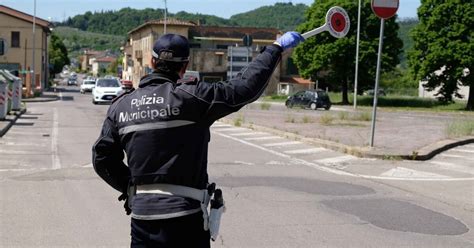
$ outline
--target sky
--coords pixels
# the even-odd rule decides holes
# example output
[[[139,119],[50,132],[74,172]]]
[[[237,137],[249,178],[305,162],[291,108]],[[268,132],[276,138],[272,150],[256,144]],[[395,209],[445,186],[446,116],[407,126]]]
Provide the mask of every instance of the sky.
[[[150,8],[165,8],[164,0],[36,0],[36,12],[38,17],[48,20],[50,17],[52,21],[62,21],[68,17],[84,13],[87,11],[118,10],[125,7],[129,7],[137,9]],[[180,11],[185,11],[191,13],[197,13],[213,15],[225,18],[229,18],[230,16],[252,10],[262,6],[272,5],[278,2],[290,2],[290,0],[167,0],[168,11],[172,13],[176,13]],[[402,18],[409,17],[416,17],[416,11],[420,4],[420,0],[400,0],[400,7],[397,14]],[[31,14],[34,13],[34,0],[0,0],[0,4]],[[308,5],[312,4],[315,0],[292,0],[293,4],[302,3]]]

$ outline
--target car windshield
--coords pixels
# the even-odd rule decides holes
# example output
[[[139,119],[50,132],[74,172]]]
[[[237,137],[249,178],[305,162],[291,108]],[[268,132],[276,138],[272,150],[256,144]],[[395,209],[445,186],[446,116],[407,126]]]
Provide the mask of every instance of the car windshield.
[[[92,85],[95,84],[95,81],[89,81],[91,80],[87,81],[84,81],[84,84],[88,85]]]
[[[327,96],[327,93],[324,91],[318,91],[318,96],[321,97]]]
[[[117,80],[113,79],[99,79],[97,83],[97,87],[120,87],[120,83]]]

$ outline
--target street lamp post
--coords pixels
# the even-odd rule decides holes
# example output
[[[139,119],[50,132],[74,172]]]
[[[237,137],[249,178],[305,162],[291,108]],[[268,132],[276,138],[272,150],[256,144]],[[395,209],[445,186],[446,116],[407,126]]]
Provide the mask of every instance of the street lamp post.
[[[168,33],[167,32],[167,0],[164,0],[165,6],[164,21],[164,34]]]
[[[31,88],[33,91],[36,83],[35,80],[36,79],[35,74],[35,59],[36,41],[35,39],[36,35],[36,0],[34,0],[34,6],[33,25],[33,30],[32,28],[33,35],[32,33],[33,38],[32,42],[33,47],[32,58],[32,71],[31,69],[32,75],[31,84]]]

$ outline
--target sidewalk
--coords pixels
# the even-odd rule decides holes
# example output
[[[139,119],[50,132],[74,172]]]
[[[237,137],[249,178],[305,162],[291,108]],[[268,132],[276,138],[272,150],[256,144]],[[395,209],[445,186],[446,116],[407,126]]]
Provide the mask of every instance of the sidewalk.
[[[8,132],[8,131],[11,127],[27,110],[28,109],[24,108],[19,111],[13,111],[8,114],[4,120],[0,120],[0,138]],[[22,99],[22,102],[29,103],[46,102],[55,101],[60,99],[57,92],[49,91],[47,92],[43,92],[43,94],[42,95],[38,97]]]
[[[447,126],[455,121],[474,122],[474,114],[469,114],[441,112],[387,111],[379,108],[376,123],[374,147],[369,146],[371,126],[371,112],[367,109],[354,110],[343,106],[336,106],[329,111],[319,110],[315,111],[302,109],[293,109],[289,110],[281,104],[273,102],[268,110],[262,110],[262,102],[257,102],[243,108],[237,112],[220,120],[232,125],[238,124],[244,127],[277,135],[361,157],[388,159],[427,160],[442,152],[457,146],[474,143],[474,136],[469,136],[457,138],[450,138],[446,133]],[[364,120],[357,116],[364,115]]]

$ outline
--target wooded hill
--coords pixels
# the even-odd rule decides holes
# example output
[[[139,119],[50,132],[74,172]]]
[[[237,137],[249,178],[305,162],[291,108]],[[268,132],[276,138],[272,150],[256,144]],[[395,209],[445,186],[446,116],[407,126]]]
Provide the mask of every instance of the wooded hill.
[[[268,27],[277,28],[285,31],[294,29],[300,23],[304,20],[304,13],[308,6],[301,4],[294,5],[291,3],[277,3],[272,6],[266,6],[247,12],[235,15],[228,19],[222,18],[212,15],[187,13],[183,11],[176,13],[168,13],[168,17],[191,21],[207,26],[235,26],[258,27]],[[128,8],[124,8],[118,11],[103,11],[93,13],[89,11],[82,15],[77,15],[56,25],[77,28],[84,31],[115,35],[120,35],[125,36],[127,32],[149,20],[164,18],[164,9],[153,9],[149,8],[141,10]]]

